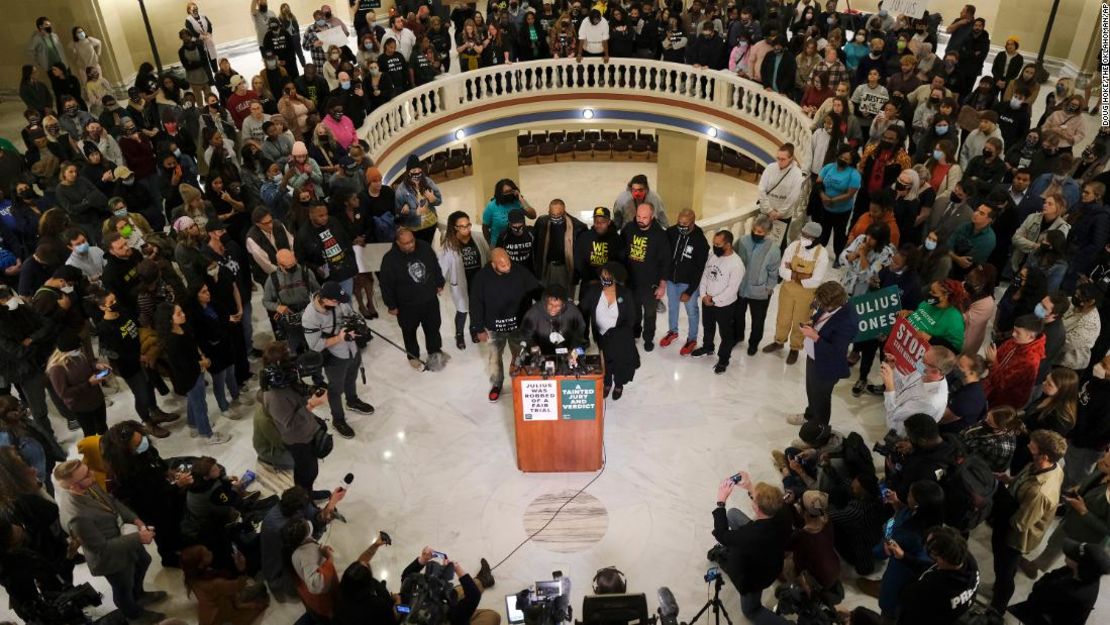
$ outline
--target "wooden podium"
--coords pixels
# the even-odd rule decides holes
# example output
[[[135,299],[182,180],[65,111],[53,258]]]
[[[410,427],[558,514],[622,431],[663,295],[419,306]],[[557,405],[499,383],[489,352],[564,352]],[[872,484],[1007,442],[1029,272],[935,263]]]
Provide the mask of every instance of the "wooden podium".
[[[604,424],[603,371],[575,376],[552,375],[545,377],[534,370],[513,371],[513,396],[518,469],[525,472],[583,472],[600,470],[603,463],[603,436]]]

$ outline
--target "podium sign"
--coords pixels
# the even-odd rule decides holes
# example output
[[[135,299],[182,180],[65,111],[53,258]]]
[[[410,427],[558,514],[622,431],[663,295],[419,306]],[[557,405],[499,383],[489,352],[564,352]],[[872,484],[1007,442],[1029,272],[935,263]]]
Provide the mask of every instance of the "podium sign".
[[[557,382],[553,380],[521,380],[522,419],[526,421],[549,421],[558,419],[558,401]]]
[[[591,374],[571,376],[550,376],[519,374],[513,376],[513,394],[515,435],[518,469],[527,472],[560,472],[595,471],[601,469],[604,420],[603,371]]]
[[[597,399],[596,384],[592,381],[565,379],[559,381],[562,418],[568,420],[596,420],[596,403]]]

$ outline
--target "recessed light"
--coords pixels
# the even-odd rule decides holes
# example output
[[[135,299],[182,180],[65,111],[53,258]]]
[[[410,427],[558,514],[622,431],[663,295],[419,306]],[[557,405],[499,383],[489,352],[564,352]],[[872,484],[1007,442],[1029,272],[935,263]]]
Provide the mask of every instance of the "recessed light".
[[[582,111],[583,118],[588,119],[593,119],[595,115],[594,109],[587,108]]]
[[[718,137],[718,130],[714,127],[711,126],[707,128],[706,133],[709,137],[714,138]]]
[[[455,131],[454,136],[456,140],[461,140],[465,138],[466,134],[464,130],[463,129],[459,129]]]

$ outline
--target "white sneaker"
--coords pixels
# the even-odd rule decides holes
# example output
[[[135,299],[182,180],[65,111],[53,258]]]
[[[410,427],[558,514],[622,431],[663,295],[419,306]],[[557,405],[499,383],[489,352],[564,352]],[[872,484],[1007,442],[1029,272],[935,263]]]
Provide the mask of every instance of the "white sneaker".
[[[232,438],[228,435],[220,432],[213,432],[213,434],[206,438],[206,443],[210,445],[217,445],[229,442]]]
[[[228,410],[220,412],[220,416],[225,419],[232,420],[238,420],[243,416],[240,414],[236,414],[233,410],[237,407],[233,404],[234,405],[229,406]]]
[[[190,438],[195,438],[199,437],[199,433],[197,428],[192,426],[188,426],[188,429]]]
[[[795,414],[787,416],[786,421],[789,424],[797,426],[804,424],[806,420],[804,414]]]

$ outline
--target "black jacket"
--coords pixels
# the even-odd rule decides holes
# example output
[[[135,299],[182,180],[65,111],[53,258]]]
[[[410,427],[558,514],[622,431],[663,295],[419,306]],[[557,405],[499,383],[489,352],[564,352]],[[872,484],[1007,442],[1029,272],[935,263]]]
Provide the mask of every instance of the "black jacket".
[[[599,279],[598,272],[603,265],[609,261],[624,262],[623,249],[620,235],[616,228],[611,227],[606,230],[605,235],[599,235],[594,228],[590,228],[580,234],[576,239],[574,245],[574,266],[576,274],[576,279],[584,283],[597,282]]]
[[[739,592],[743,594],[761,591],[770,586],[781,572],[785,550],[792,532],[792,524],[789,511],[785,507],[773,517],[751,521],[735,529],[729,529],[725,507],[717,506],[713,511],[714,528],[711,535],[727,549],[726,559],[722,566]]]
[[[518,328],[522,317],[540,288],[540,284],[532,273],[526,267],[513,263],[511,270],[506,274],[501,274],[495,271],[492,264],[488,264],[480,269],[475,276],[469,290],[471,329],[475,332],[487,331],[502,332],[510,332]]]
[[[295,237],[294,250],[297,258],[308,267],[312,269],[320,280],[342,281],[352,277],[357,273],[357,265],[353,255],[352,239],[343,224],[332,216],[324,227],[317,227],[307,220]],[[329,268],[325,276],[324,266]]]
[[[654,220],[647,230],[642,230],[637,223],[633,222],[626,225],[621,232],[622,250],[629,272],[628,286],[637,292],[656,287],[660,280],[665,280],[669,274],[670,248],[666,231]]]
[[[522,339],[530,345],[538,345],[544,354],[553,354],[557,346],[548,339],[551,332],[557,332],[563,336],[564,340],[559,346],[572,350],[577,347],[586,347],[586,327],[585,322],[579,310],[571,301],[567,301],[562,312],[553,318],[547,314],[545,297],[540,299],[525,314],[521,324]]]
[[[511,228],[507,228],[500,233],[496,242],[495,246],[505,249],[511,260],[524,266],[530,271],[534,271],[534,258],[533,251],[535,243],[535,236],[531,226],[525,225],[520,235],[515,234]]]
[[[445,282],[437,257],[429,244],[417,238],[415,251],[408,254],[403,253],[395,243],[383,258],[379,276],[383,301],[389,310],[415,307],[434,301]]]
[[[617,301],[618,315],[616,325],[600,336],[594,315],[602,294],[602,287],[597,283],[588,288],[579,303],[583,316],[597,342],[605,361],[606,371],[613,373],[616,386],[629,381],[640,364],[639,354],[635,344],[636,336],[635,328],[641,323],[641,311],[636,294],[622,284],[617,286]]]
[[[1029,104],[1024,103],[1017,109],[1013,109],[1008,102],[999,102],[992,108],[999,116],[998,125],[1006,148],[1022,144],[1029,130],[1031,122],[1031,110]]]
[[[693,296],[697,292],[707,260],[709,251],[709,243],[702,229],[695,225],[685,234],[681,233],[678,225],[673,225],[667,229],[671,257],[667,281],[679,284],[686,284],[685,294]]]
[[[727,53],[724,40],[716,34],[708,38],[703,37],[699,32],[697,36],[689,39],[686,58],[688,64],[705,66],[714,70],[722,69],[727,66]],[[793,81],[794,70],[791,70],[791,81]]]
[[[1069,444],[1082,448],[1091,449],[1103,449],[1110,444],[1110,415],[1106,410],[1106,406],[1110,404],[1110,381],[1102,380],[1093,377],[1081,386],[1078,401],[1078,412],[1075,425],[1069,435]]]
[[[979,571],[975,558],[968,553],[968,559],[962,568],[955,570],[942,570],[932,566],[924,571],[919,578],[906,586],[901,595],[902,603],[897,625],[953,625],[971,607],[979,582]]]
[[[105,254],[106,263],[101,279],[103,287],[108,291],[115,294],[120,305],[131,311],[136,311],[137,297],[136,289],[138,285],[137,268],[142,259],[141,255],[137,251],[133,251],[127,259],[121,259],[110,253]]]
[[[796,60],[790,53],[784,50],[779,66],[778,79],[773,85],[771,78],[775,75],[774,71],[776,55],[772,52],[767,54],[762,61],[760,69],[761,79],[765,87],[771,88],[775,91],[789,96],[794,91],[797,68]]]
[[[1100,578],[1096,577],[1085,581],[1076,579],[1072,570],[1065,565],[1044,575],[1037,580],[1026,600],[1010,607],[1009,611],[1016,616],[1026,625],[1084,625],[1098,600]]]
[[[948,469],[954,464],[960,445],[956,436],[952,434],[942,434],[942,441],[936,446],[928,449],[917,448],[910,454],[901,459],[900,466],[893,471],[888,470],[887,477],[888,484],[898,495],[901,501],[906,501],[910,486],[915,482],[921,480],[939,482],[937,472]]]
[[[536,275],[541,277],[547,262],[548,248],[549,244],[548,239],[550,228],[550,215],[541,215],[535,222],[533,229],[534,238],[533,245],[533,262]],[[584,223],[571,215],[567,214],[564,220],[565,227],[571,229],[571,247],[558,256],[566,265],[573,263],[574,240],[587,228]],[[564,240],[550,242],[550,245],[557,245],[562,249],[565,244]]]

